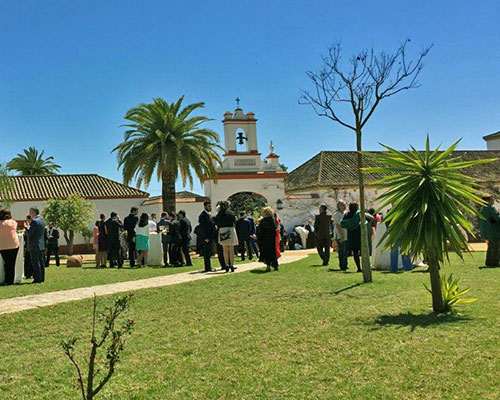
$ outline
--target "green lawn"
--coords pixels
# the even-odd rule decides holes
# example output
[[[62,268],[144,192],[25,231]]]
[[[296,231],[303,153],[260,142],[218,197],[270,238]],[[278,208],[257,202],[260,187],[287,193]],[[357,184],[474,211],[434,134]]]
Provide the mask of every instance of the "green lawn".
[[[167,287],[138,291],[131,307],[136,327],[115,376],[98,399],[344,399],[500,399],[500,269],[477,269],[483,262],[485,253],[477,253],[463,264],[453,257],[453,267],[445,266],[444,272],[453,271],[480,301],[468,305],[456,316],[434,316],[430,309],[430,298],[423,287],[429,276],[421,270],[397,274],[375,272],[373,284],[360,284],[361,274],[339,272],[328,267],[318,267],[317,257],[282,266],[279,272],[264,273],[260,270]],[[91,301],[87,300],[0,316],[0,399],[78,399],[79,394],[71,384],[74,377],[73,370],[57,344],[62,338],[88,336],[91,317]]]
[[[66,268],[65,266],[57,267],[53,264],[48,268],[46,268],[46,281],[42,284],[31,284],[32,279],[24,280],[22,284],[7,286],[0,286],[0,299],[55,291],[60,290],[77,288],[111,283],[149,278],[163,275],[172,274],[194,270],[203,269],[203,258],[193,258],[193,267],[164,268],[160,267],[149,267],[130,269],[127,261],[122,269],[114,268],[96,269],[93,262],[84,264],[82,268]],[[220,268],[216,258],[212,258],[212,267]]]

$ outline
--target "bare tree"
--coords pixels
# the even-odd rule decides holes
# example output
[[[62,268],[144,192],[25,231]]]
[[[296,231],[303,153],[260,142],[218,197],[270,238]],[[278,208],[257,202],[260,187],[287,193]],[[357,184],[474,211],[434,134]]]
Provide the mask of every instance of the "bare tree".
[[[419,87],[418,77],[423,67],[423,60],[433,46],[424,47],[413,61],[407,58],[407,49],[410,39],[406,39],[393,54],[382,52],[376,53],[373,47],[369,50],[363,50],[350,58],[347,63],[343,63],[341,55],[342,49],[339,42],[328,48],[328,53],[322,57],[323,65],[318,72],[305,72],[315,86],[313,91],[302,90],[299,104],[309,104],[318,115],[326,117],[346,128],[355,132],[360,196],[362,269],[364,282],[372,282],[368,245],[367,230],[365,216],[365,198],[364,189],[362,147],[362,135],[363,129],[383,99],[390,97],[405,90]],[[344,117],[346,111],[355,118]]]

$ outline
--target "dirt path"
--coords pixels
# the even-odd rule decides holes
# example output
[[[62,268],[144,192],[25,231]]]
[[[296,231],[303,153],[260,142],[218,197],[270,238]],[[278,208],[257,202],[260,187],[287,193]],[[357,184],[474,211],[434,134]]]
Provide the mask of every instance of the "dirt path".
[[[203,273],[196,271],[188,272],[145,279],[108,284],[74,289],[51,292],[0,300],[0,314],[4,314],[18,312],[72,301],[76,301],[93,297],[94,295],[101,296],[150,288],[166,286],[187,282],[226,276],[230,276],[231,274],[220,271],[208,273]],[[280,264],[285,264],[300,260],[306,257],[308,252],[291,252],[283,255],[280,260]],[[241,273],[254,269],[263,267],[263,263],[253,262],[239,265],[235,273]]]

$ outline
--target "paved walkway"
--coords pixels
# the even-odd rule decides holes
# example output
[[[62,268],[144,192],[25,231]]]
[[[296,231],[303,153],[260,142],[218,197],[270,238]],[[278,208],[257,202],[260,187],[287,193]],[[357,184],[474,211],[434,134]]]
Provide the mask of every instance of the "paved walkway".
[[[166,286],[199,280],[225,276],[229,276],[232,274],[219,271],[211,273],[203,273],[196,271],[182,273],[138,280],[108,284],[74,289],[51,292],[7,299],[0,300],[0,314],[12,313],[42,307],[51,306],[62,303],[81,300],[93,297],[94,295],[101,296],[150,288]],[[285,253],[280,260],[280,264],[285,264],[300,260],[307,257],[308,252],[293,252]],[[254,269],[263,267],[263,264],[258,262],[237,265],[236,273],[241,273]]]

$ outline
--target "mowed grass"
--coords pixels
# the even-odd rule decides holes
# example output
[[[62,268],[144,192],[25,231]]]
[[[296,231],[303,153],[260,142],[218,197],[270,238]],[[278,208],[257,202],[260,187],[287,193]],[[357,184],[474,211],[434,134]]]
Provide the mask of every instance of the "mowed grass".
[[[46,277],[44,284],[31,284],[32,279],[23,280],[22,284],[7,286],[0,286],[0,299],[9,298],[76,288],[119,282],[129,281],[196,270],[200,270],[204,268],[202,258],[193,258],[193,267],[173,267],[163,268],[160,266],[150,266],[131,269],[127,260],[122,269],[114,268],[96,269],[94,262],[88,262],[84,264],[82,268],[66,268],[65,264],[57,268],[52,260],[51,267],[45,269]],[[212,258],[212,267],[220,268],[216,258]],[[238,263],[239,257],[234,258]]]
[[[317,255],[282,267],[279,272],[264,273],[260,270],[168,287],[136,291],[131,313],[136,325],[116,374],[98,398],[105,399],[418,399],[498,399],[500,395],[500,269],[477,269],[483,262],[485,253],[476,253],[464,263],[453,257],[451,266],[444,266],[443,271],[461,277],[463,285],[472,287],[470,295],[480,300],[467,306],[457,315],[434,316],[430,309],[430,298],[423,287],[429,276],[420,269],[398,274],[375,272],[373,284],[360,284],[361,274],[336,272],[337,265],[320,268]],[[88,337],[91,319],[91,300],[0,316],[0,399],[76,399],[80,396],[74,385],[74,371],[58,345],[61,339],[69,337]],[[113,297],[104,297],[102,301],[110,303]],[[89,342],[81,342],[86,349]]]

